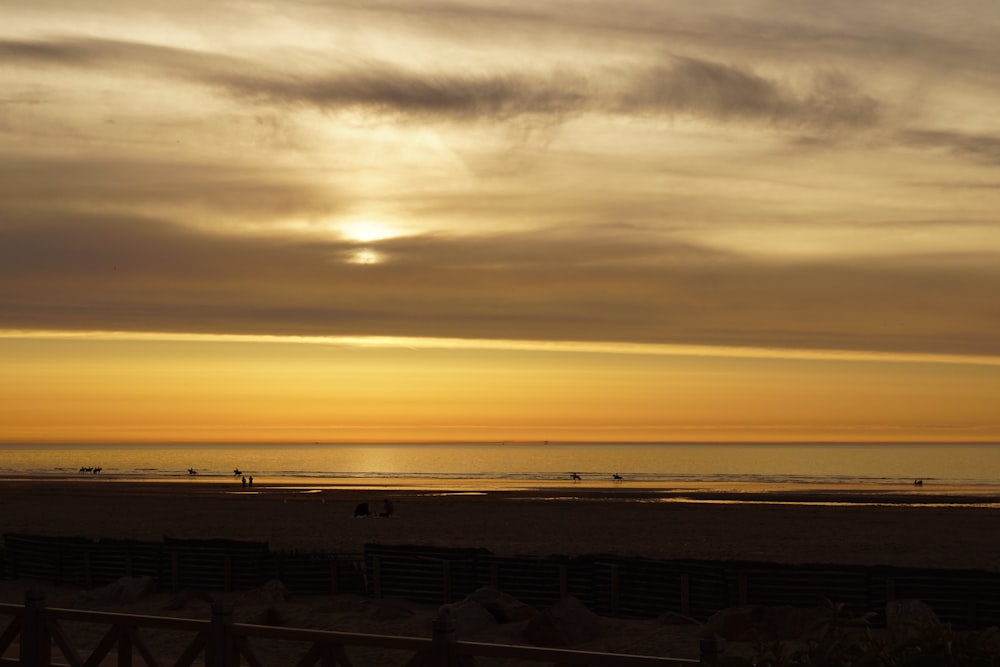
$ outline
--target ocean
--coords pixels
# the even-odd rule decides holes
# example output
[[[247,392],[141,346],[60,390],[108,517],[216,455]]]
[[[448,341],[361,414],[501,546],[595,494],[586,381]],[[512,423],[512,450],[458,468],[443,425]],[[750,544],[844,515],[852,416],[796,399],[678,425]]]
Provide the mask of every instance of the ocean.
[[[830,490],[912,488],[914,480],[923,480],[922,488],[953,491],[971,488],[988,493],[1000,493],[1000,444],[812,443],[787,444],[683,443],[557,443],[266,444],[142,445],[34,445],[0,444],[0,477],[37,478],[90,476],[105,479],[166,481],[192,478],[189,468],[203,481],[232,481],[235,469],[262,482],[322,487],[355,486],[453,488],[501,490],[575,484],[585,487],[632,486],[639,488],[769,489],[789,486]],[[99,476],[81,469],[101,467]],[[580,481],[570,480],[574,472]]]

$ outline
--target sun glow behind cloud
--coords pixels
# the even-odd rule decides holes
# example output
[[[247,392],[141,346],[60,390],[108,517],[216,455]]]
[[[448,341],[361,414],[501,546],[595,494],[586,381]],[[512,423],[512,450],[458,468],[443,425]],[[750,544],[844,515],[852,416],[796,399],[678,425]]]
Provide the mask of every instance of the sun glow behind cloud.
[[[363,243],[368,243],[398,236],[401,232],[389,224],[374,220],[363,219],[359,219],[337,224],[337,227],[345,238],[352,241],[357,241]]]

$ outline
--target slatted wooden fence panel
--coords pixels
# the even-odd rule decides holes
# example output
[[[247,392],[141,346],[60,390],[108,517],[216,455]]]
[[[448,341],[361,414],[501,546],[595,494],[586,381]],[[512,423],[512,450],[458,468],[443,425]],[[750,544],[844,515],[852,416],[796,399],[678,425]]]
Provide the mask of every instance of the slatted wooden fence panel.
[[[491,560],[491,566],[498,589],[518,599],[526,604],[538,607],[546,606],[559,599],[563,590],[563,583],[565,579],[565,561],[558,559],[537,559],[512,557],[508,558],[496,557]]]
[[[744,604],[771,605],[788,605],[802,607],[821,607],[831,600],[843,604],[848,612],[860,614],[870,609],[871,599],[868,571],[864,568],[817,565],[781,565],[770,563],[734,563],[727,568],[726,583],[729,600]]]
[[[888,592],[894,599],[919,599],[933,609],[940,619],[959,628],[977,628],[1000,625],[1000,577],[991,572],[954,572],[935,570],[922,570],[886,569],[881,572],[874,589]]]
[[[671,562],[687,577],[688,598],[689,602],[686,608],[682,606],[677,612],[696,618],[705,619],[717,611],[730,605],[730,601],[726,594],[725,585],[725,563],[718,561],[679,560]]]
[[[265,543],[218,540],[166,540],[162,543],[102,541],[4,534],[5,576],[29,578],[77,585],[88,588],[106,585],[124,576],[150,576],[164,591],[191,588],[210,590],[248,590],[259,586],[277,575],[282,561],[289,563],[290,590],[300,593],[365,592],[364,576],[357,555],[287,556],[269,551]],[[331,566],[334,561],[342,563],[339,567]]]
[[[1000,573],[909,568],[779,564],[730,561],[656,560],[605,556],[501,557],[481,549],[460,549],[399,545],[367,545],[362,559],[352,555],[288,554],[269,552],[266,544],[224,541],[166,541],[162,543],[96,542],[88,540],[6,534],[2,559],[8,576],[99,587],[125,575],[154,577],[161,588],[252,589],[273,578],[281,579],[293,593],[308,594],[355,592],[435,604],[459,600],[479,588],[490,585],[531,605],[544,608],[568,593],[598,613],[626,617],[653,617],[670,610],[704,620],[717,610],[739,604],[818,606],[825,600],[846,605],[849,613],[882,612],[888,600],[910,598],[925,601],[943,621],[957,628],[980,628],[1000,624]]]
[[[82,549],[84,545],[91,544],[89,540],[69,538],[37,537],[12,534],[6,534],[4,538],[7,565],[12,576],[66,583],[85,585]]]
[[[103,586],[115,581],[123,576],[141,577],[146,576],[159,580],[164,570],[162,547],[158,544],[135,542],[126,543],[110,542],[101,542],[85,554],[89,571],[89,586]]]
[[[682,573],[659,562],[641,560],[627,561],[617,560],[600,564],[603,575],[599,581],[600,602],[597,606],[603,614],[629,618],[651,618],[668,611],[679,610],[682,602]]]
[[[274,568],[273,577],[282,582],[292,594],[319,594],[323,593],[336,594],[346,593],[363,594],[367,591],[361,555],[336,555],[317,553],[272,553]]]
[[[611,614],[601,607],[601,601],[599,595],[601,571],[597,566],[600,556],[585,556],[566,559],[566,588],[565,593],[571,595],[580,601],[590,609],[602,614]]]
[[[461,599],[477,588],[488,585],[489,575],[488,551],[481,549],[453,549],[429,547],[369,544],[365,546],[364,563],[369,592],[378,597],[399,597],[427,603],[444,603]]]

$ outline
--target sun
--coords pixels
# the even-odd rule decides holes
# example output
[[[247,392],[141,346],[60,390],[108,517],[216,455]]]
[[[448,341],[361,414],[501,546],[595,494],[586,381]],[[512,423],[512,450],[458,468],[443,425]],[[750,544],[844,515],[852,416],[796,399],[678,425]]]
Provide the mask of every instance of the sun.
[[[368,243],[400,235],[399,231],[390,225],[376,220],[364,219],[360,219],[342,223],[338,225],[340,233],[348,240],[355,241],[362,243]]]
[[[359,264],[368,265],[380,263],[382,259],[380,254],[368,248],[362,248],[354,253],[351,257],[349,261],[354,264]]]

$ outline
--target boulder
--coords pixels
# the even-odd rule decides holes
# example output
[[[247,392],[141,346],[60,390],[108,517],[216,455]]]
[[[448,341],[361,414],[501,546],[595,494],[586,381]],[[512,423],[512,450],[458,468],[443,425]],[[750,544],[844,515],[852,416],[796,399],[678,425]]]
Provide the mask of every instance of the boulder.
[[[240,603],[254,603],[272,606],[276,605],[291,598],[291,593],[281,581],[272,579],[257,588],[244,592],[240,597]]]
[[[528,620],[536,616],[538,612],[535,608],[522,602],[510,595],[489,587],[485,587],[476,590],[465,599],[477,603],[489,611],[498,623],[510,623]]]
[[[131,603],[156,592],[156,582],[152,577],[148,576],[131,577],[125,576],[103,587],[93,590],[92,598],[104,603]]]
[[[801,608],[785,606],[740,605],[722,610],[713,615],[706,624],[707,634],[731,641],[746,642],[790,640],[802,639],[815,636],[825,629],[829,620],[829,612],[820,608]]]
[[[177,610],[185,608],[194,603],[211,606],[215,601],[212,595],[205,591],[192,588],[184,588],[171,598],[163,607],[168,610]]]
[[[285,619],[282,613],[274,606],[268,606],[258,613],[255,620],[256,624],[270,626],[281,626],[285,624]]]
[[[566,596],[528,621],[522,632],[523,639],[534,645],[551,647],[570,646],[584,643],[597,638],[604,634],[607,628],[605,621],[572,596]]]
[[[484,606],[467,598],[461,602],[442,605],[439,611],[439,619],[449,615],[454,623],[456,636],[461,639],[473,635],[498,624],[496,619]]]
[[[671,611],[666,611],[656,618],[659,624],[671,626],[686,625],[696,625],[700,624],[697,620],[687,615]]]
[[[887,602],[886,607],[886,627],[894,636],[912,637],[929,628],[941,627],[941,622],[937,615],[926,603],[916,599],[900,599]]]
[[[409,617],[413,615],[413,611],[408,604],[400,600],[388,599],[378,599],[371,601],[368,605],[367,615],[374,620],[384,621],[397,620]]]

